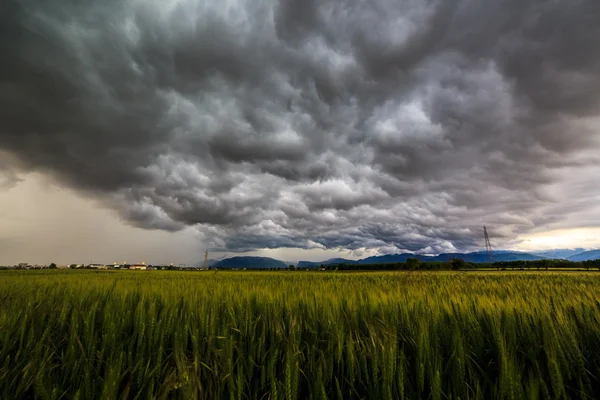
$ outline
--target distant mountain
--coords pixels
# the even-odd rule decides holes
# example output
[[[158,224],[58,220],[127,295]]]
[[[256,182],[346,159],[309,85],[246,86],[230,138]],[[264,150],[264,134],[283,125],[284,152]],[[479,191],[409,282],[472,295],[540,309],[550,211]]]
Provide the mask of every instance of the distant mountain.
[[[541,256],[528,253],[508,251],[504,252],[494,252],[494,261],[530,261],[541,260],[545,258]],[[488,258],[486,254],[480,254],[471,253],[467,254],[464,260],[468,262],[478,263],[483,262],[488,262]]]
[[[390,254],[378,256],[374,256],[359,260],[355,263],[360,264],[369,264],[388,263],[392,263],[405,262],[409,258],[417,258],[421,260],[425,260],[428,259],[428,256],[424,256],[407,253],[401,253],[399,254]]]
[[[202,268],[204,265],[204,260],[203,260],[196,263],[191,267],[195,268]],[[212,259],[208,259],[208,266],[212,266],[218,262],[220,260]]]
[[[296,264],[296,268],[314,268],[318,266],[319,264],[320,263],[309,261],[300,261]]]
[[[470,253],[445,253],[434,256],[428,256],[408,253],[370,257],[357,262],[361,264],[388,263],[404,262],[409,258],[416,258],[422,261],[429,262],[445,262],[455,258],[460,258],[467,262],[476,263],[484,263],[489,261],[487,254],[484,252],[474,252]],[[539,260],[545,258],[527,253],[508,251],[500,251],[498,252],[494,252],[494,261]]]
[[[334,258],[323,261],[314,262],[312,261],[299,261],[296,266],[298,268],[315,268],[321,265],[344,264],[349,264],[356,263],[356,260],[352,260],[340,258]]]
[[[400,254],[392,254],[368,257],[363,259],[354,260],[339,258],[335,258],[319,262],[300,261],[298,264],[298,268],[316,267],[322,264],[324,265],[347,264],[359,264],[363,265],[370,264],[393,263],[405,262],[409,258],[417,258],[423,261],[430,261],[431,256],[426,256],[409,253],[402,253]]]
[[[322,261],[300,261],[296,264],[296,268],[316,268],[321,265],[352,264],[366,265],[371,264],[398,263],[404,262],[410,258],[416,258],[425,262],[446,262],[454,258],[459,258],[471,263],[485,263],[489,261],[486,251],[478,251],[467,253],[444,253],[434,256],[406,253],[390,254],[368,257],[363,259],[355,260],[340,258],[334,258]],[[600,259],[600,250],[587,251],[565,257],[565,255],[578,249],[560,249],[534,253],[528,253],[516,251],[502,250],[494,251],[494,261],[531,261],[549,258],[566,258],[574,262],[589,259]],[[253,257],[239,256],[213,262],[210,265],[216,268],[287,268],[290,263],[266,257]]]
[[[574,249],[555,249],[536,252],[530,252],[532,254],[552,259],[567,259],[570,257],[580,253],[585,252],[585,249],[581,248]]]
[[[408,253],[392,254],[368,257],[360,260],[351,260],[339,258],[331,259],[319,262],[300,261],[297,266],[299,268],[306,268],[317,267],[322,264],[324,265],[343,264],[358,264],[362,265],[373,264],[396,263],[404,262],[410,258],[416,258],[425,262],[446,262],[454,258],[460,258],[467,262],[476,263],[484,263],[489,261],[487,253],[480,251],[469,253],[445,253],[435,256],[431,256]],[[494,261],[515,261],[520,260],[524,261],[545,259],[545,257],[533,254],[515,251],[496,251],[494,254]]]
[[[573,255],[569,257],[568,258],[569,261],[580,261],[593,260],[600,259],[600,249],[595,249],[597,250],[592,250],[583,252]]]
[[[289,267],[282,261],[271,258],[264,257],[236,256],[238,257],[233,257],[224,259],[212,264],[213,269],[214,268],[285,268]]]

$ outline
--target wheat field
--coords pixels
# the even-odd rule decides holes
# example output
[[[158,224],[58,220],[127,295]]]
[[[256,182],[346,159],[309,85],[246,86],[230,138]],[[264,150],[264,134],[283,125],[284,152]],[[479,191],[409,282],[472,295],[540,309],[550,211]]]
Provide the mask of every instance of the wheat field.
[[[0,398],[5,399],[399,399],[523,399],[600,398],[600,273],[512,272],[398,272],[356,273],[326,272],[266,272],[68,271],[0,271]]]

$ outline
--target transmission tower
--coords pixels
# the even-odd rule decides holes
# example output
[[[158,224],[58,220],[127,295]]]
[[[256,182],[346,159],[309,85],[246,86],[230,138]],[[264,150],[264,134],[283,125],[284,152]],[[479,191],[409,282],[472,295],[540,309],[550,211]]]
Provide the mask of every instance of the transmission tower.
[[[485,225],[484,224],[483,231],[484,229],[484,234],[486,250],[486,254],[490,263],[493,263],[494,261],[493,249],[490,242],[488,233]]]
[[[208,256],[208,251],[206,250],[205,252],[203,265],[202,266],[203,269],[208,269],[209,265]]]

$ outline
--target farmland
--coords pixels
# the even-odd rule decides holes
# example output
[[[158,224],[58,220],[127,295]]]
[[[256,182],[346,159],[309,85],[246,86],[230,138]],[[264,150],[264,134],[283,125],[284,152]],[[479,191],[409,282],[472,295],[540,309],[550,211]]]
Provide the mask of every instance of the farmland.
[[[68,271],[0,271],[0,398],[87,399],[146,398],[185,399],[349,399],[481,399],[600,398],[600,273],[589,272],[262,272]]]

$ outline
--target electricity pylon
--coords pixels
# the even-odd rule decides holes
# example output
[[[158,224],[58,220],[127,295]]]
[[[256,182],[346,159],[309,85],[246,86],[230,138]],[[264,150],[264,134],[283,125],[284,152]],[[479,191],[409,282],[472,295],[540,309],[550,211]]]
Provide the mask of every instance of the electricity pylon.
[[[208,251],[206,250],[205,252],[203,265],[202,266],[203,269],[208,269],[209,265],[208,256]]]
[[[485,224],[483,228],[484,230],[484,235],[486,250],[486,254],[490,263],[493,263],[494,261],[493,249],[490,242],[488,233]]]

